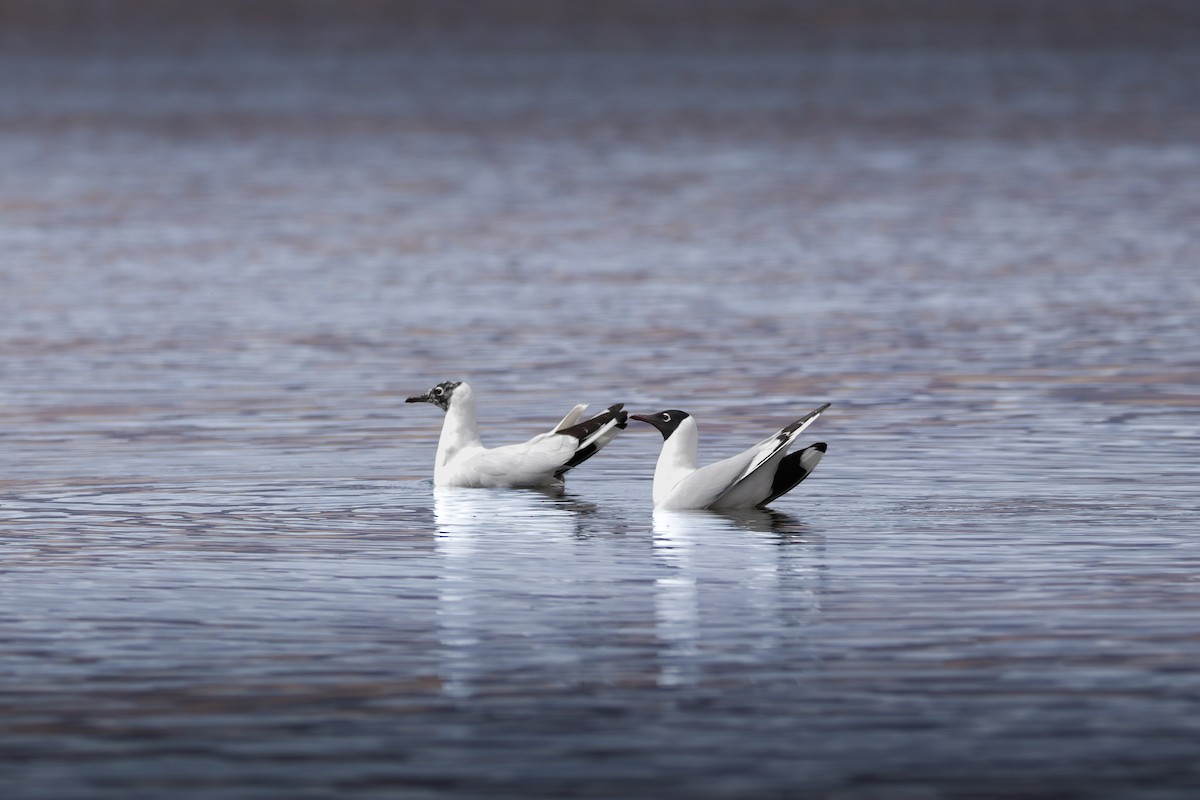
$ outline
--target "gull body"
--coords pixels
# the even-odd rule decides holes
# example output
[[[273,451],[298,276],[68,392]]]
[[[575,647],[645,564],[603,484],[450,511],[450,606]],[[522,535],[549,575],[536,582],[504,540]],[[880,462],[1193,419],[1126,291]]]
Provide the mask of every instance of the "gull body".
[[[762,507],[789,491],[808,476],[821,460],[828,446],[821,441],[789,455],[788,450],[802,431],[815,421],[830,404],[826,403],[740,454],[704,467],[697,467],[698,428],[693,416],[678,410],[669,410],[650,415],[634,415],[630,418],[652,424],[665,437],[653,479],[653,503],[657,510],[733,509]]]
[[[484,488],[531,488],[562,487],[565,473],[589,458],[609,443],[626,426],[628,415],[622,410],[623,404],[615,404],[599,415],[580,422],[587,405],[577,405],[552,429],[523,443],[493,448],[486,448],[480,440],[474,392],[466,382],[445,381],[423,394],[406,398],[406,403],[427,402],[442,408],[446,412],[435,459],[434,484],[440,487]]]

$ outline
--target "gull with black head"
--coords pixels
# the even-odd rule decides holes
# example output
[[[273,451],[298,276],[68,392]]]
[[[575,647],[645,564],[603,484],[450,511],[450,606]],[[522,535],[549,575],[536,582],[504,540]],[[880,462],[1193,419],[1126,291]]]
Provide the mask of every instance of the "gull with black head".
[[[826,403],[740,454],[701,468],[697,464],[698,428],[694,417],[683,411],[672,409],[649,415],[632,415],[631,418],[653,425],[665,438],[656,466],[652,490],[654,507],[661,510],[736,509],[763,507],[795,487],[813,471],[827,450],[826,443],[818,442],[792,454],[787,452],[797,437],[830,406]]]
[[[475,395],[469,384],[459,381],[444,381],[423,394],[406,398],[407,403],[427,402],[437,406],[446,413],[437,449],[434,474],[434,486],[472,488],[553,488],[562,486],[565,474],[600,451],[626,426],[628,416],[620,403],[589,419],[581,421],[586,405],[577,405],[552,429],[520,444],[489,448],[482,445],[477,419]]]

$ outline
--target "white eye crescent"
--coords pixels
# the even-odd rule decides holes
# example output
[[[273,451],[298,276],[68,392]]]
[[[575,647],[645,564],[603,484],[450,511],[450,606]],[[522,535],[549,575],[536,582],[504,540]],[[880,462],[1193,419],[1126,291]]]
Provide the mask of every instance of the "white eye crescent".
[[[662,416],[664,422],[671,422],[671,415],[668,413],[663,413]]]
[[[440,387],[435,387],[434,392],[434,394],[439,396],[443,394],[443,389],[439,386]]]

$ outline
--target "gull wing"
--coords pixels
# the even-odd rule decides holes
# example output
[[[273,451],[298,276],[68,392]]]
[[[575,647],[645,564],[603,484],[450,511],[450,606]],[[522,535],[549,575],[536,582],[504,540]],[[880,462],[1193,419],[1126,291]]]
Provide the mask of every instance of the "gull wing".
[[[555,472],[555,477],[561,479],[566,472],[590,458],[598,452],[616,437],[627,425],[628,413],[623,410],[623,402],[611,406],[604,412],[578,425],[560,429],[560,433],[576,437],[579,441],[578,449],[568,462],[559,470]]]
[[[708,508],[730,489],[733,484],[744,474],[748,466],[758,456],[761,445],[757,445],[740,454],[695,470],[682,479],[662,505],[663,510]]]
[[[761,505],[775,499],[792,488],[807,476],[816,465],[824,451],[823,445],[817,453],[811,453],[803,461],[786,455],[787,450],[798,436],[822,414],[831,404],[827,403],[786,426],[772,436],[760,442],[742,455],[752,454],[742,474],[735,478],[714,502],[714,507],[727,508],[750,507]],[[801,456],[811,448],[805,450],[793,456]],[[783,462],[787,462],[787,470],[783,471]]]
[[[551,429],[550,433],[558,433],[578,423],[587,407],[587,404],[578,404],[556,425]]]
[[[562,433],[565,429],[576,424],[588,406],[585,404],[577,404],[555,425],[547,432],[535,436],[526,444],[538,442],[549,437]]]
[[[815,468],[825,454],[827,447],[825,443],[819,442],[805,448],[798,452],[789,454],[781,460],[773,478],[770,494],[766,499],[761,501],[757,505],[765,506],[792,489],[807,477]]]
[[[623,404],[616,404],[595,417],[554,433],[542,434],[524,443],[485,450],[477,454],[463,467],[462,477],[474,485],[485,486],[540,486],[560,481],[566,472],[589,458],[605,446],[626,426],[627,414],[621,410]],[[577,407],[568,416],[576,415],[582,408]]]
[[[560,434],[543,434],[527,442],[485,450],[474,457],[463,469],[463,478],[478,486],[540,486],[553,482],[554,473],[570,460],[576,451],[579,441],[572,436]]]

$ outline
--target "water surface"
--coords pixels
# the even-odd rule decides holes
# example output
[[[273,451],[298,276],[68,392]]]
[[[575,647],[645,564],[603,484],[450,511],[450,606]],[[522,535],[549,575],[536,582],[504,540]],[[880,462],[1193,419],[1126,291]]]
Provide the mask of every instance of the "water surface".
[[[0,159],[0,767],[7,797],[725,797],[1190,796],[1200,785],[1200,543],[1197,539],[1196,217],[1200,214],[1199,60],[1192,49],[798,49],[785,46],[567,46],[539,36],[462,41],[449,37],[361,49],[224,37],[178,49],[169,42],[5,54]],[[473,381],[491,444],[541,432],[576,402],[686,408],[700,421],[703,458],[727,456],[826,400],[834,405],[807,434],[830,448],[815,476],[768,511],[737,515],[653,513],[648,494],[658,435],[636,425],[572,476],[566,493],[435,491],[429,479],[441,412],[401,399],[454,376]]]

